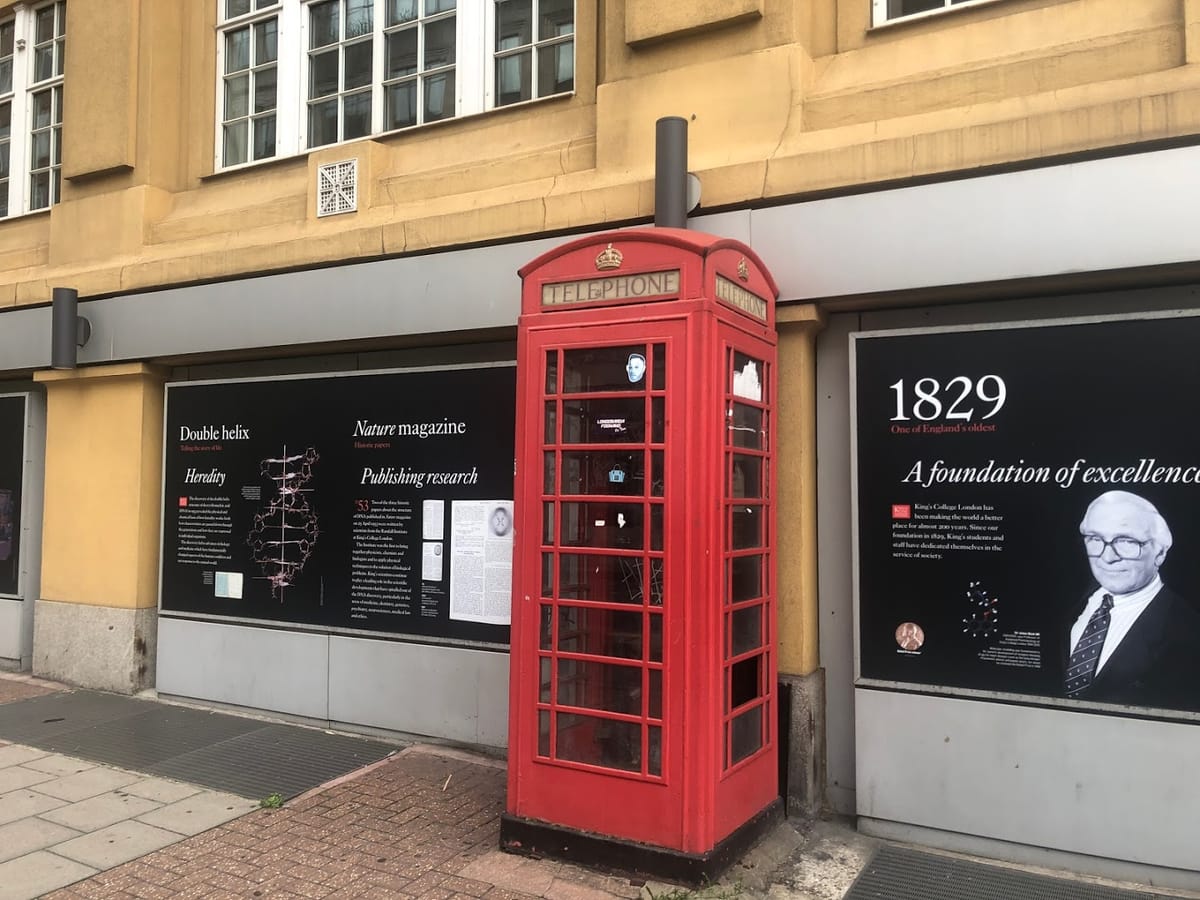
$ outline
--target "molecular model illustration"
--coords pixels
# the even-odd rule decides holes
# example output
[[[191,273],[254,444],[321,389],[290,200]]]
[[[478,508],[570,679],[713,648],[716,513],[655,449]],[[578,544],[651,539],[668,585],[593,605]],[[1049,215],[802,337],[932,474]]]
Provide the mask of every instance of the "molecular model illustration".
[[[311,480],[313,467],[319,458],[318,452],[310,447],[300,454],[289,455],[285,444],[281,456],[262,460],[260,472],[275,484],[275,493],[264,510],[255,514],[253,524],[247,539],[255,560],[261,567],[266,578],[271,584],[273,598],[283,602],[285,589],[294,583],[313,551],[319,534],[318,519],[308,502],[304,486]]]

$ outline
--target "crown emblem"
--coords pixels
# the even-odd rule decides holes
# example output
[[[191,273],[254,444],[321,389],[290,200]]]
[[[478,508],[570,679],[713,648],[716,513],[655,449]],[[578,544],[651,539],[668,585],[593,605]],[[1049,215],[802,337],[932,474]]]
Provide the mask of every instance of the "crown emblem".
[[[746,259],[743,256],[739,261],[737,268],[738,277],[745,282],[749,280],[749,271]]]
[[[601,270],[615,269],[620,267],[623,262],[623,256],[619,250],[614,249],[610,242],[606,249],[597,256],[595,261],[596,269]]]

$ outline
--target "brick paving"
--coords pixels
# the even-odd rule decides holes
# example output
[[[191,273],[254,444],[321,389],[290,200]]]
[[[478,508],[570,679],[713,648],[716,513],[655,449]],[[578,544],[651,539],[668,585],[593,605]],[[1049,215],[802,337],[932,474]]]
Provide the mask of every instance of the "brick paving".
[[[87,898],[346,898],[357,897],[435,900],[533,900],[607,900],[639,897],[640,886],[622,878],[599,874],[561,863],[512,856],[497,850],[499,818],[504,806],[505,772],[501,764],[478,757],[432,748],[416,747],[301,797],[278,809],[262,809],[46,896],[52,900]]]
[[[64,689],[63,685],[26,675],[12,674],[6,674],[0,680],[0,704],[14,702],[33,698]]]

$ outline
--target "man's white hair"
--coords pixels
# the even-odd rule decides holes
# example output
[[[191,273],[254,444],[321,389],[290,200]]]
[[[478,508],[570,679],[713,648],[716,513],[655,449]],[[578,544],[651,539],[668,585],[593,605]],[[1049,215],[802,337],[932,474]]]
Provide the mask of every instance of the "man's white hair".
[[[1141,496],[1125,491],[1115,490],[1099,495],[1090,503],[1080,524],[1081,533],[1094,508],[1103,505],[1118,505],[1129,506],[1150,517],[1150,533],[1152,539],[1161,550],[1169,550],[1173,542],[1172,534],[1165,520],[1154,505]]]

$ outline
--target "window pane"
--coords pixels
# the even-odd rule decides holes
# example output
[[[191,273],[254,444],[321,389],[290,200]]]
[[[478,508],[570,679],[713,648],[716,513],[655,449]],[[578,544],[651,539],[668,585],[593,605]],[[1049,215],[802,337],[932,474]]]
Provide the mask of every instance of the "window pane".
[[[0,93],[8,93],[12,91],[12,59],[5,59],[0,62]]]
[[[258,71],[255,76],[254,101],[254,112],[259,113],[274,109],[276,105],[277,79],[277,71],[273,68]]]
[[[541,0],[539,21],[538,40],[544,40],[573,33],[574,0]]]
[[[45,208],[49,206],[49,193],[50,187],[49,176],[49,172],[40,172],[31,176],[31,199],[30,208],[35,210]]]
[[[386,87],[386,116],[385,129],[389,130],[411,126],[416,124],[416,84],[415,80]]]
[[[729,712],[763,695],[762,694],[762,668],[763,656],[759,654],[734,664],[730,668],[730,695]]]
[[[734,558],[731,562],[731,584],[729,601],[735,603],[759,597],[762,593],[762,574],[761,555]]]
[[[645,380],[646,346],[641,344],[564,351],[563,392],[634,391],[645,390]]]
[[[10,174],[10,144],[6,141],[0,144],[0,178],[7,180]]]
[[[246,121],[241,121],[225,127],[224,132],[224,140],[223,163],[228,166],[240,164],[246,161]]]
[[[276,19],[271,19],[255,26],[254,30],[255,38],[255,64],[260,65],[277,60],[278,54],[278,28]]]
[[[424,68],[428,70],[454,64],[455,60],[455,48],[456,18],[453,16],[433,22],[425,28],[425,41]]]
[[[386,38],[385,51],[385,79],[390,80],[408,75],[416,74],[417,68],[417,32],[416,28],[410,28],[388,34]]]
[[[247,75],[242,75],[231,78],[227,78],[225,82],[225,98],[224,119],[229,120],[243,117],[248,114],[249,86],[249,79]]]
[[[47,42],[53,39],[55,35],[55,10],[53,6],[48,6],[36,12],[35,41],[39,43]]]
[[[558,597],[599,602],[642,604],[643,600],[643,567],[641,557],[564,554],[559,557],[559,586]],[[653,563],[662,561],[652,560],[652,579],[662,573],[653,570]]]
[[[426,0],[425,5],[425,14],[430,15],[455,9],[456,5],[455,0]]]
[[[532,0],[502,0],[496,4],[496,46],[498,50],[510,49],[532,43]]]
[[[50,130],[35,133],[33,137],[31,159],[31,166],[36,169],[50,166],[51,137]]]
[[[589,661],[559,659],[559,685],[568,680],[572,681],[573,695],[568,702],[574,706],[632,715],[642,715],[642,672],[641,667],[609,664]],[[560,691],[560,704],[564,700]]]
[[[339,37],[339,19],[338,0],[324,0],[326,1],[310,5],[310,31],[309,50],[337,42]]]
[[[762,438],[763,422],[763,410],[740,403],[733,403],[729,426],[733,446],[754,449],[765,449]]]
[[[548,96],[573,90],[574,84],[574,73],[573,69],[574,57],[574,46],[572,41],[539,48],[538,71],[538,96]]]
[[[454,83],[454,71],[450,71],[424,78],[425,91],[425,122],[433,121],[454,116],[455,112]]]
[[[762,458],[738,454],[734,454],[732,462],[731,483],[728,488],[729,496],[736,498],[759,498],[763,497],[762,482]]]
[[[53,158],[52,165],[57,166],[61,166],[62,160],[62,151],[61,128],[57,127],[52,130]],[[55,175],[56,184],[58,177],[58,173],[56,170]],[[55,197],[57,200],[57,191]]]
[[[649,775],[662,777],[662,728],[657,726],[648,726],[647,731],[648,742],[647,761],[647,771]]]
[[[763,707],[758,706],[732,721],[732,743],[731,752],[732,756],[730,764],[734,764],[747,757],[762,747],[762,715]]]
[[[369,91],[347,96],[344,101],[343,122],[343,140],[349,140],[369,134],[371,130],[371,96]]]
[[[337,142],[337,121],[338,105],[336,99],[310,105],[309,110],[309,138],[308,142],[310,147]]]
[[[373,29],[373,16],[374,0],[346,0],[346,22],[345,39],[351,39],[369,34]]]
[[[560,539],[563,546],[601,547],[625,549],[641,549],[643,545],[643,530],[644,508],[641,503],[577,503],[563,502],[561,516],[562,523]]]
[[[11,102],[6,102],[0,105],[0,140],[7,140],[11,135]]]
[[[615,451],[567,451],[562,454],[562,494],[641,495],[644,489],[644,473],[645,457],[642,451],[619,450]]]
[[[343,90],[349,90],[360,87],[370,83],[372,71],[372,46],[370,42],[362,42],[350,45],[345,48],[343,83]]]
[[[640,397],[626,398],[601,398],[564,403],[563,443],[641,443],[645,436],[645,419],[644,400]]]
[[[226,18],[233,18],[250,12],[250,0],[226,0],[225,9],[225,14]]]
[[[417,0],[388,0],[386,19],[386,24],[389,26],[412,21],[417,18]]]
[[[634,611],[602,610],[568,606],[559,608],[559,649],[601,656],[640,660],[642,656],[642,613]],[[575,644],[567,645],[570,640],[575,640]]]
[[[764,546],[765,520],[764,508],[760,506],[734,505],[732,512],[732,522],[731,549],[738,550]]]
[[[590,716],[558,713],[557,718],[556,757],[559,759],[636,772],[641,770],[640,752],[641,726],[636,723],[614,721]]]
[[[44,48],[39,48],[35,50],[34,68],[35,72],[34,77],[34,81],[41,81],[53,77],[54,72],[53,49],[53,44]]]
[[[499,105],[523,101],[531,98],[529,54],[523,53],[496,60],[496,81]]]
[[[55,52],[54,75],[59,76],[63,75],[64,71],[65,57],[65,40],[59,40],[55,46]]]
[[[737,656],[762,646],[762,605],[756,605],[734,611],[731,618],[732,645],[731,656]]]
[[[268,158],[275,155],[276,133],[276,118],[273,114],[256,119],[253,124],[254,130],[254,159]]]
[[[946,5],[945,0],[888,0],[888,17],[892,18],[944,7]]]
[[[0,216],[7,216],[9,213],[8,195],[9,191],[9,183],[6,178],[0,182]]]
[[[338,88],[338,50],[335,49],[310,56],[310,79],[309,98],[313,99],[337,93]]]
[[[14,51],[14,41],[15,23],[11,21],[0,24],[0,56],[11,56]]]
[[[243,70],[249,66],[249,28],[242,28],[225,34],[225,73],[227,74]]]

